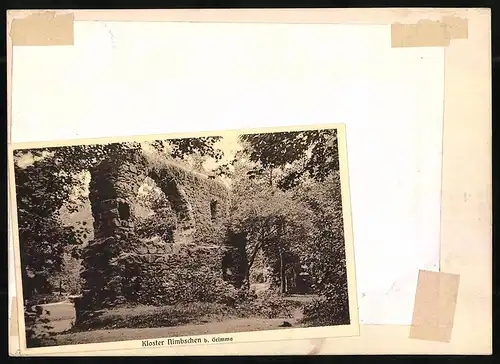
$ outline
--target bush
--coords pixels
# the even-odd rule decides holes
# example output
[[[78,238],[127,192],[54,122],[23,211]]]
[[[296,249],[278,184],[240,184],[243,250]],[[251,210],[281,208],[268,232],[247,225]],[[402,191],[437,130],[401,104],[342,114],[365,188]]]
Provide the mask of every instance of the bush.
[[[336,287],[332,285],[328,285],[330,289],[326,291],[326,295],[314,300],[304,308],[304,314],[303,323],[308,326],[322,326],[347,325],[350,323],[349,304],[347,293],[347,287]]]

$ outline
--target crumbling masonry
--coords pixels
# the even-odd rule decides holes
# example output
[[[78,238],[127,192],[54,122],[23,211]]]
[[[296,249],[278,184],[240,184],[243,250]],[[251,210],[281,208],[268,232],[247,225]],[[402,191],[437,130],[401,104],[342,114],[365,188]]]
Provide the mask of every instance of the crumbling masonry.
[[[137,153],[127,158],[108,158],[91,170],[90,199],[94,221],[94,238],[84,252],[82,277],[84,282],[83,297],[76,303],[77,321],[86,321],[93,311],[131,300],[141,295],[141,291],[148,288],[137,279],[139,275],[143,282],[155,274],[154,264],[160,265],[167,255],[170,244],[155,242],[146,242],[138,238],[135,230],[137,193],[141,184],[147,176],[153,179],[168,199],[177,218],[177,227],[174,234],[174,245],[197,246],[204,245],[208,248],[218,247],[217,251],[221,274],[236,287],[240,286],[246,267],[246,255],[242,246],[241,237],[234,239],[226,237],[225,222],[228,217],[230,198],[228,189],[220,183],[207,177],[187,170],[168,162],[150,162],[144,155]],[[145,267],[153,267],[148,271]]]

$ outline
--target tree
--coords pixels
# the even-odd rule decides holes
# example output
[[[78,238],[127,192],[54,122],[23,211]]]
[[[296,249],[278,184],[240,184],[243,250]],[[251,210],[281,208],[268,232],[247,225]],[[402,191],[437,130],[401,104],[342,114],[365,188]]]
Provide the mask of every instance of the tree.
[[[292,193],[290,200],[304,211],[308,210],[311,223],[310,234],[313,238],[308,243],[300,245],[299,259],[309,267],[310,273],[314,278],[317,290],[325,292],[328,282],[337,283],[346,278],[342,202],[338,155],[337,134],[335,129],[292,132],[242,135],[240,138],[244,149],[238,156],[234,165],[244,165],[245,169],[240,167],[240,175],[245,174],[261,190],[263,186],[276,187]],[[250,197],[259,195],[257,191],[253,191],[246,185]]]
[[[62,260],[64,244],[75,245],[79,243],[78,237],[72,229],[68,227],[63,227],[60,221],[52,217],[41,218],[40,216],[34,215],[24,210],[19,210],[19,237],[20,243],[22,264],[23,292],[25,299],[28,299],[37,293],[50,293],[51,289],[49,282],[50,277],[60,271]]]
[[[314,216],[313,224],[318,229],[312,245],[305,245],[302,255],[312,277],[315,291],[320,294],[320,299],[310,304],[304,311],[305,320],[312,325],[333,325],[349,323],[349,311],[348,288],[345,244],[340,175],[336,172],[322,182],[311,181],[300,186],[294,190],[295,196],[309,206]]]
[[[308,177],[321,182],[333,172],[339,169],[337,134],[336,129],[325,129],[291,132],[284,132],[240,135],[240,139],[245,145],[250,161],[255,162],[256,166],[250,171],[250,175],[261,175],[267,172],[272,180],[274,169],[280,169],[283,174],[277,179],[277,186],[283,189],[288,189],[298,185],[303,178]]]
[[[305,246],[302,255],[303,259],[311,268],[311,272],[315,280],[315,284],[320,292],[326,289],[328,284],[336,284],[341,283],[346,280],[347,275],[345,263],[345,252],[344,229],[341,187],[340,175],[336,172],[329,177],[323,182],[310,181],[294,189],[293,192],[294,196],[308,206],[313,213],[313,221],[316,231],[313,245]]]
[[[319,299],[308,305],[304,312],[306,323],[319,325],[330,324],[344,324],[349,322],[349,311],[341,185],[339,169],[337,138],[335,130],[322,130],[300,132],[244,135],[240,137],[244,148],[233,163],[236,179],[235,184],[238,198],[235,202],[236,216],[241,215],[234,220],[242,228],[252,233],[249,247],[254,253],[259,249],[268,256],[277,257],[275,270],[281,292],[286,291],[285,269],[292,269],[291,265],[285,263],[292,257],[298,257],[298,263],[305,266],[312,279],[313,290],[320,295]],[[253,254],[249,254],[251,268]]]
[[[57,287],[60,294],[63,292],[74,295],[80,293],[81,287],[81,282],[80,271],[82,266],[80,258],[76,258],[71,254],[71,250],[64,246],[64,250],[62,256],[62,262],[60,271],[48,279],[53,287]]]
[[[245,232],[248,237],[247,253],[249,258],[245,280],[248,287],[250,273],[258,253],[262,251],[267,258],[276,264],[275,272],[279,283],[280,293],[286,293],[286,272],[288,261],[284,258],[293,251],[300,250],[302,244],[308,244],[312,237],[310,233],[314,230],[311,224],[311,216],[307,206],[299,201],[294,201],[290,192],[281,191],[274,187],[266,185],[266,181],[251,179],[242,174],[240,179],[236,181],[233,190],[233,201],[231,215],[231,230],[238,232]]]

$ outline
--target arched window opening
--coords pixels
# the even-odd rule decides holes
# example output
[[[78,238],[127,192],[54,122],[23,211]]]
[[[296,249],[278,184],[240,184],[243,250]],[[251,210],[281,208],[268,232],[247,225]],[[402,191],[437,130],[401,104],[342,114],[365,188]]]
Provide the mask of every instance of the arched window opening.
[[[211,215],[212,220],[216,220],[217,216],[217,202],[216,200],[212,200],[210,203],[210,207]]]
[[[129,220],[130,216],[130,207],[127,203],[119,202],[118,207],[119,216],[121,220]]]

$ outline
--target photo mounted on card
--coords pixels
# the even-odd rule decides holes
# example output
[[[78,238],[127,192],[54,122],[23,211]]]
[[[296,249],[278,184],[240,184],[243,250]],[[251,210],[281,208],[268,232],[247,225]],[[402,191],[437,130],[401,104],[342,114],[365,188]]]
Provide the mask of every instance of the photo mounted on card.
[[[19,324],[27,352],[76,351],[128,348],[165,348],[186,345],[204,345],[359,335],[345,128],[342,124],[195,133],[13,145],[10,157],[12,210],[16,264]]]

